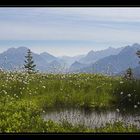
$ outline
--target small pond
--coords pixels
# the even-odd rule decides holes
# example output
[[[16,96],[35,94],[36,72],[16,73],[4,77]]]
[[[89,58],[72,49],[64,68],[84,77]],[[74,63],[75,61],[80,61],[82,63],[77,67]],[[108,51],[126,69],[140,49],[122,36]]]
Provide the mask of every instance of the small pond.
[[[51,109],[53,110],[48,110],[47,113],[43,114],[42,115],[43,119],[46,120],[52,120],[56,122],[60,122],[60,123],[64,120],[66,120],[74,125],[75,124],[81,124],[86,126],[90,128],[100,127],[105,125],[107,123],[112,123],[117,121],[121,121],[125,123],[126,125],[130,124],[134,124],[135,125],[139,128],[140,128],[140,114],[122,114],[115,111],[100,111],[102,112],[96,111],[87,111],[80,109],[56,109],[58,110]]]

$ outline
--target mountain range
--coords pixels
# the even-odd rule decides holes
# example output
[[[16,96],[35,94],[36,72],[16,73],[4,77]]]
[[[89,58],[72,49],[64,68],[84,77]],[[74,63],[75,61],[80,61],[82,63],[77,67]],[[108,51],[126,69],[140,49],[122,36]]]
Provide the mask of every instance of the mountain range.
[[[140,50],[140,45],[135,43],[131,46],[127,46],[122,49],[119,53],[115,55],[111,55],[103,58],[101,59],[100,59],[94,63],[89,64],[88,66],[79,70],[76,71],[78,72],[95,73],[101,73],[105,74],[114,75],[120,73],[130,67],[130,68],[134,69],[139,66],[139,59],[136,54],[137,51]],[[136,70],[135,71],[136,73]]]
[[[138,62],[140,61],[136,54],[137,50],[140,50],[140,44],[134,43],[136,44],[125,46],[126,47],[114,48],[110,47],[106,49],[99,51],[94,51],[92,50],[85,55],[80,55],[72,57],[67,56],[57,57],[54,56],[46,52],[41,53],[39,54],[32,52],[33,58],[38,70],[42,72],[52,72],[56,73],[61,72],[71,72],[69,73],[76,72],[97,73],[101,73],[105,74],[114,75],[120,73],[124,71],[129,67],[133,68],[136,76],[140,75],[140,71]],[[8,70],[21,69],[23,66],[25,58],[28,48],[26,47],[20,47],[18,48],[11,48],[7,50],[0,54],[0,68]]]
[[[102,58],[112,55],[115,55],[119,53],[123,48],[124,47],[120,48],[114,48],[110,47],[104,50],[97,51],[93,51],[93,50],[89,52],[86,56],[80,59],[79,62],[87,64],[93,63],[97,61]]]

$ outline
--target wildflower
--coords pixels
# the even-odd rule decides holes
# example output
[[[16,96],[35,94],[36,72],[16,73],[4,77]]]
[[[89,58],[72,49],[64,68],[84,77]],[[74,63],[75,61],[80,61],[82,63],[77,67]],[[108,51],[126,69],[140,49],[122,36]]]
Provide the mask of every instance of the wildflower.
[[[124,83],[122,82],[124,81],[120,81],[120,84]]]
[[[124,92],[119,93],[122,95],[123,93]]]
[[[24,84],[29,84],[25,81],[23,81]]]
[[[32,94],[30,93],[29,93],[30,95]]]
[[[135,105],[134,104],[134,108],[137,108],[139,106]]]
[[[43,86],[41,87],[45,88],[47,87]]]
[[[3,91],[6,96],[7,93],[4,89]]]
[[[140,103],[138,100],[137,104],[139,105]]]
[[[131,97],[131,94],[126,95],[129,97]]]
[[[119,112],[121,111],[117,108],[116,111]]]

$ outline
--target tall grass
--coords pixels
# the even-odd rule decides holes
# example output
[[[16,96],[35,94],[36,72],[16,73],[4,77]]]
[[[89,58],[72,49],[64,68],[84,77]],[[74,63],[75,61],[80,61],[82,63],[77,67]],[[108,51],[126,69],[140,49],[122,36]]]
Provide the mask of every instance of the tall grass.
[[[136,111],[137,112],[140,108],[140,80],[121,80],[113,90],[114,90],[114,93],[116,97],[116,105],[119,110],[123,112],[130,111],[128,112],[132,111]]]

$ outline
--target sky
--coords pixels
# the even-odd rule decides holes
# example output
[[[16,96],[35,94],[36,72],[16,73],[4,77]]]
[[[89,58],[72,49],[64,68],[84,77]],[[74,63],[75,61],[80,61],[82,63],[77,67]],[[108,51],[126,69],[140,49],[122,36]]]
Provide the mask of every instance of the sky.
[[[127,8],[128,7],[122,8],[117,7],[115,8],[109,7],[104,8],[98,7],[78,7],[71,8],[73,7],[44,7],[16,8],[2,8],[1,6],[0,11],[0,53],[12,47],[16,48],[22,46],[28,47],[34,52],[39,53],[43,52],[47,52],[56,56],[73,56],[87,53],[92,50],[95,51],[105,49],[109,47],[117,48],[122,47],[136,43],[140,43],[140,8],[133,7]]]

